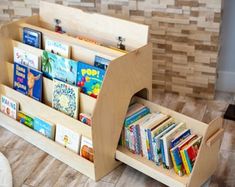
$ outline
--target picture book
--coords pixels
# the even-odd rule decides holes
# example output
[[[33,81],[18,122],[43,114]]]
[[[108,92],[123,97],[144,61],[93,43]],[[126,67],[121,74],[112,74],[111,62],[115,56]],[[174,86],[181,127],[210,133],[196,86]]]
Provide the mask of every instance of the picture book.
[[[16,101],[6,96],[2,95],[1,96],[1,112],[2,112],[10,117],[14,119],[17,119],[17,114],[19,110],[19,102]]]
[[[94,154],[93,145],[91,140],[83,136],[82,135],[81,142],[80,151],[80,155],[86,159],[92,162],[94,162]]]
[[[68,84],[55,79],[53,81],[53,90],[52,103],[52,107],[72,117],[77,119],[78,118],[79,106],[79,93],[80,89],[78,87],[74,86]]]
[[[35,117],[34,120],[34,127],[33,125],[34,130],[46,137],[50,139],[54,140],[55,136],[55,124],[49,122],[45,120],[38,117]]]
[[[22,124],[23,124],[32,129],[33,129],[34,121],[34,117],[30,115],[25,113],[26,112],[20,111],[19,110],[17,117],[17,121],[18,121]]]
[[[82,62],[79,62],[78,68],[77,83],[77,87],[78,85],[81,89],[81,93],[82,92],[86,94],[95,98],[97,98],[98,95],[101,89],[103,81],[105,75],[105,71],[104,70],[93,66],[89,64],[86,64]]]
[[[92,125],[91,115],[90,114],[80,113],[79,115],[79,119],[81,122],[90,126]]]
[[[172,160],[175,172],[180,176],[183,176],[185,172],[185,168],[183,166],[182,157],[181,159],[180,150],[184,147],[189,143],[196,138],[197,138],[197,135],[191,135],[189,136],[180,143],[174,147],[170,150]]]
[[[18,91],[24,94],[29,96],[38,101],[41,101],[42,99],[42,72],[39,71],[31,68],[24,65],[18,64],[19,63],[14,63],[14,81],[13,88]]]
[[[24,50],[17,47],[14,47],[14,62],[22,65],[28,66],[35,69],[40,70],[41,70],[41,59],[40,57],[29,52]]]
[[[48,38],[45,38],[45,50],[51,53],[61,56],[65,58],[70,58],[71,48],[71,46],[65,44],[58,41],[55,41]]]
[[[158,165],[160,165],[162,162],[162,154],[160,144],[160,138],[165,135],[165,134],[169,132],[176,127],[177,124],[176,123],[172,123],[169,127],[153,138],[153,146],[154,158],[154,162]]]
[[[189,129],[185,129],[184,131],[177,133],[171,141],[171,148],[174,147],[190,135],[191,135],[191,130]]]
[[[64,82],[66,82],[73,85],[76,85],[77,80],[78,62],[62,57],[46,51],[43,51],[42,62],[42,71],[44,76],[51,79],[55,78]]]
[[[28,28],[24,27],[23,30],[23,43],[24,43],[31,46],[38,48],[40,48],[41,50],[42,46],[41,48],[42,38],[42,33],[38,31]]]
[[[94,65],[95,67],[105,70],[107,69],[110,62],[110,60],[100,56],[95,55],[97,56],[95,56]]]
[[[173,165],[171,160],[170,157],[170,142],[172,139],[177,133],[182,131],[186,129],[186,127],[185,123],[181,123],[178,125],[172,130],[166,134],[162,137],[161,136],[160,141],[161,151],[165,153],[163,155],[162,153],[163,161],[163,166],[168,169],[172,168]]]
[[[186,147],[181,150],[182,153],[181,154],[183,157],[183,163],[186,168],[186,174],[189,175],[192,171],[193,166],[195,162],[199,149],[202,139],[202,136],[199,136],[199,137],[189,143]]]
[[[80,134],[62,125],[58,124],[56,124],[56,134],[55,141],[60,144],[76,153],[79,153],[80,144],[80,140],[81,136]]]

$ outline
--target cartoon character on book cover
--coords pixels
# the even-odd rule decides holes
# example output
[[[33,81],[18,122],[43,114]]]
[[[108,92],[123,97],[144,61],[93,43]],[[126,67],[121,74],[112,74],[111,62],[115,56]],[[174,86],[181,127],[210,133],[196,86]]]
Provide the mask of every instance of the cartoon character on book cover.
[[[101,89],[102,83],[104,78],[105,72],[104,70],[82,62],[79,62],[78,70],[78,74],[77,79],[78,77],[77,86],[81,87],[81,92],[82,92],[95,98],[97,97]]]

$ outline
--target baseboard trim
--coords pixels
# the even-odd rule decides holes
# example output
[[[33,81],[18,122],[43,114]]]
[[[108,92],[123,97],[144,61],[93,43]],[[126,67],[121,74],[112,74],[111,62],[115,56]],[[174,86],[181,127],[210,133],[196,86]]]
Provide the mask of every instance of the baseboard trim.
[[[218,73],[218,77],[217,81],[216,88],[217,91],[230,92],[235,92],[235,72],[223,71],[219,71]]]

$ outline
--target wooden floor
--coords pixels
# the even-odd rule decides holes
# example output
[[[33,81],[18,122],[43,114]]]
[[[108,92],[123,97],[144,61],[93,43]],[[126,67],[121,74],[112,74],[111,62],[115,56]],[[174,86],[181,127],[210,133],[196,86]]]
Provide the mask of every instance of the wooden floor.
[[[44,187],[66,187],[89,186],[106,187],[119,186],[138,187],[147,186],[145,187],[165,186],[160,183],[141,173],[127,166],[122,165],[100,181],[96,183],[90,179],[38,149],[10,132],[1,127],[0,128],[0,150],[9,160],[12,168],[14,180],[14,186],[16,187],[20,186],[29,187],[39,186]],[[233,102],[234,96],[235,95],[223,93],[217,93],[216,99],[212,101],[202,100],[198,100],[191,98],[168,93],[166,94],[154,94],[154,102],[162,105],[204,122],[209,122],[214,118],[222,115],[226,109],[228,104]],[[218,169],[212,178],[210,186],[213,187],[230,187],[235,186],[235,122],[226,120],[224,124],[225,133],[220,151],[220,161]]]

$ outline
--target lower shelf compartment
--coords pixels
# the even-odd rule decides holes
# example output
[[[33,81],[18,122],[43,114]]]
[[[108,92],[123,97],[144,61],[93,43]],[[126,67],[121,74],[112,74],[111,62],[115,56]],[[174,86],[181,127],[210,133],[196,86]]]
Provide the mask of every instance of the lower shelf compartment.
[[[150,161],[143,157],[132,153],[127,149],[121,146],[119,146],[116,152],[116,159],[128,165],[145,174],[162,183],[168,186],[177,187],[183,187],[187,186],[189,179],[189,177],[185,175],[181,177],[176,174],[173,169],[168,170],[163,168],[162,166],[157,166],[154,162]]]
[[[2,113],[0,113],[0,125],[8,130],[22,138],[52,156],[68,165],[76,170],[89,177],[95,180],[95,172],[94,163],[91,162],[87,160],[75,153],[67,149],[53,141],[45,137],[29,128],[25,126],[13,119],[7,116]]]

